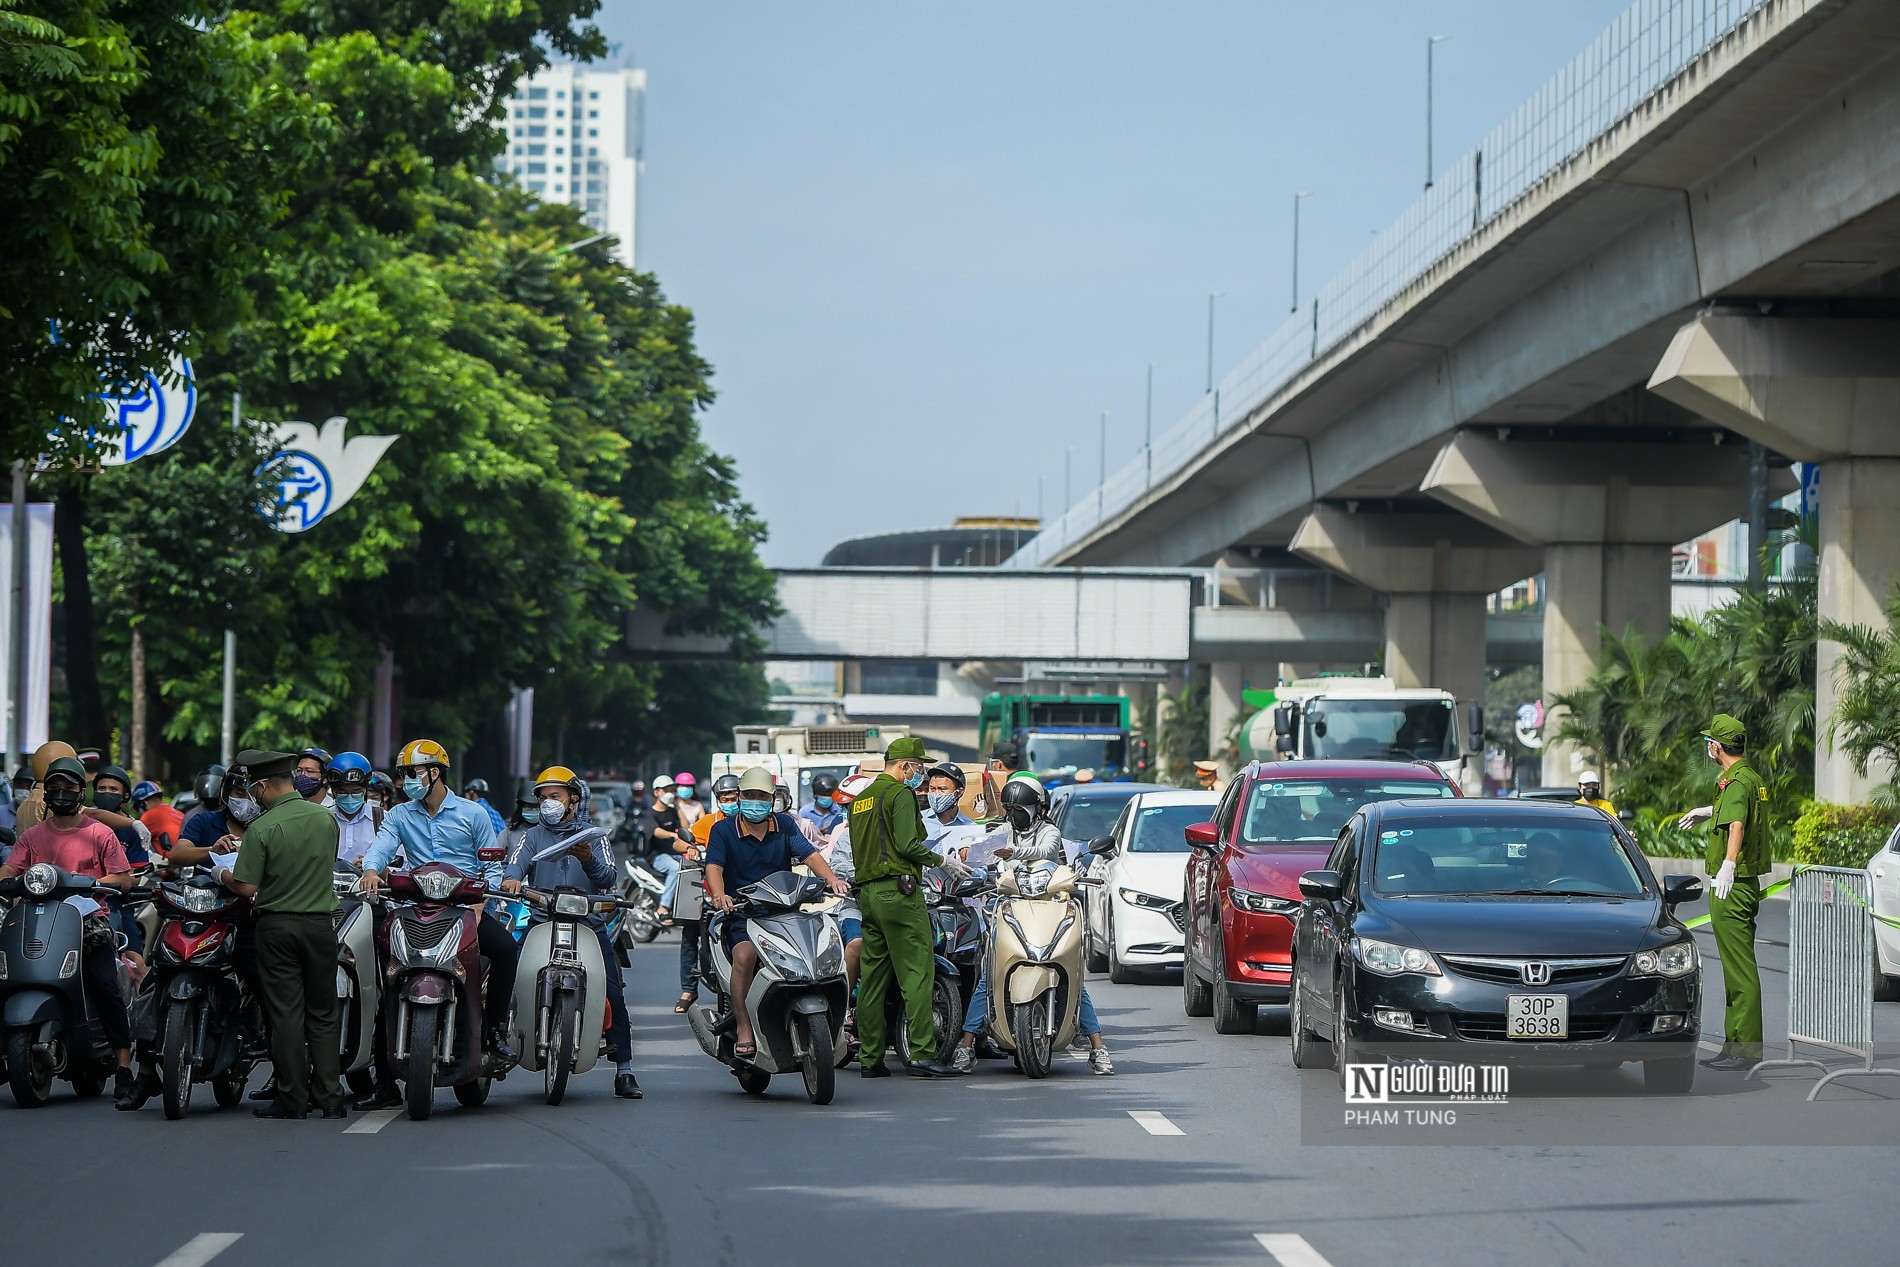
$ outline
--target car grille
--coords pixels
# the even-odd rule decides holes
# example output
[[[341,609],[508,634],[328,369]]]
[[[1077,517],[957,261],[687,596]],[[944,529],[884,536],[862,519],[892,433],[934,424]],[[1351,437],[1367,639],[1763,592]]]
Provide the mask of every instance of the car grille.
[[[1504,1013],[1490,1014],[1453,1014],[1451,1020],[1460,1038],[1477,1041],[1519,1042],[1589,1042],[1606,1040],[1614,1034],[1619,1018],[1612,1016],[1570,1017],[1568,1037],[1563,1039],[1507,1039],[1507,1022]]]
[[[455,919],[440,919],[426,922],[405,915],[400,921],[404,936],[409,946],[415,949],[425,950],[432,949],[439,945],[460,922]]]
[[[1441,959],[1462,975],[1476,979],[1512,985],[1524,985],[1523,966],[1531,962],[1548,963],[1551,973],[1547,984],[1569,984],[1603,979],[1615,975],[1627,962],[1627,956],[1561,957],[1546,958],[1440,955]]]

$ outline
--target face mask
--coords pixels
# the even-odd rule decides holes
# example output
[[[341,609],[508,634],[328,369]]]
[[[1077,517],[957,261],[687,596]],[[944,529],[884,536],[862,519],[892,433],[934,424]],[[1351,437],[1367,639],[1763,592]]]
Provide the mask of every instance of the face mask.
[[[717,810],[721,813],[729,815],[733,814],[738,804],[737,798],[718,800],[716,803]]]
[[[1026,808],[1018,806],[1011,806],[1006,811],[1006,817],[1012,829],[1018,832],[1028,832],[1034,823],[1034,819],[1030,811]]]
[[[681,790],[680,795],[689,800],[696,798],[696,789],[690,787]]]
[[[257,818],[261,812],[261,808],[255,800],[248,798],[229,798],[226,804],[226,810],[230,817],[241,824],[250,822]]]
[[[420,801],[428,795],[429,789],[427,782],[423,778],[412,776],[404,778],[402,787],[405,795],[410,801]]]
[[[943,792],[930,794],[929,803],[931,811],[939,816],[947,814],[955,808],[960,798],[958,793],[954,791]]]
[[[44,794],[45,803],[49,811],[56,816],[69,816],[77,813],[81,807],[82,795],[78,789],[61,786],[47,788]]]
[[[548,799],[541,802],[539,808],[540,821],[545,825],[552,826],[557,824],[566,816],[567,806],[562,802],[555,799]]]
[[[319,791],[322,785],[321,777],[302,774],[294,774],[293,779],[293,786],[301,797],[309,798]]]
[[[94,803],[97,808],[110,812],[118,812],[124,804],[125,796],[119,793],[95,793]]]
[[[772,813],[770,801],[742,800],[738,803],[739,814],[748,822],[757,823],[765,821]]]
[[[924,779],[924,771],[920,768],[913,772],[905,781],[906,786],[914,790],[922,786]]]
[[[335,800],[336,807],[347,816],[353,816],[362,810],[366,802],[366,795],[358,793],[338,795]]]
[[[663,805],[670,806],[676,802],[676,795],[671,791],[661,793],[659,799]]]
[[[828,796],[814,797],[814,804],[820,811],[828,811],[834,808],[835,804],[835,798]]]

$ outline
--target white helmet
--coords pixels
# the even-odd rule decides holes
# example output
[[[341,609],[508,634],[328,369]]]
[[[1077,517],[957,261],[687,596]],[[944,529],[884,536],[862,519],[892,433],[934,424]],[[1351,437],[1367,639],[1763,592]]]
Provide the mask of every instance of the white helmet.
[[[1586,770],[1579,776],[1578,781],[1579,786],[1595,784],[1601,786],[1601,777],[1594,771]]]

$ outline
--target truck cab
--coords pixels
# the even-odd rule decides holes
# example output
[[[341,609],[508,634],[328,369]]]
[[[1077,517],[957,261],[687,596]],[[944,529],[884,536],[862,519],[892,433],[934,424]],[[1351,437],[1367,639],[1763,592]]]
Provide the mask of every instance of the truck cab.
[[[1049,784],[1070,784],[1083,769],[1106,781],[1130,776],[1146,764],[1138,744],[1131,743],[1129,700],[1122,696],[1024,695],[991,694],[983,703],[978,747],[985,753],[998,740],[1009,739],[1017,745],[1021,768]]]
[[[1264,760],[1380,760],[1430,761],[1469,796],[1482,793],[1483,708],[1473,703],[1461,720],[1455,698],[1447,691],[1425,687],[1398,687],[1390,677],[1338,677],[1299,679],[1275,690],[1275,702],[1255,717],[1242,737],[1242,757]]]

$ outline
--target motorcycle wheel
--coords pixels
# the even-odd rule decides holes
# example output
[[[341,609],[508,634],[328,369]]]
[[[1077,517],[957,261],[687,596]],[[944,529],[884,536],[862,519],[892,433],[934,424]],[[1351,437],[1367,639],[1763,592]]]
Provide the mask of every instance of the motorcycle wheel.
[[[161,1048],[162,1102],[164,1115],[167,1120],[180,1120],[188,1113],[193,1085],[193,1071],[188,1058],[188,1044],[195,1029],[196,1000],[185,999],[168,1001],[163,1021],[163,1039]]]
[[[76,1098],[81,1099],[95,1098],[103,1092],[107,1082],[103,1076],[93,1076],[75,1075],[69,1081]]]
[[[249,1070],[241,1070],[217,1079],[212,1084],[215,1101],[222,1108],[234,1108],[239,1106],[243,1099],[249,1075]]]
[[[956,980],[939,975],[934,980],[932,999],[932,1020],[936,1055],[941,1058],[956,1042],[963,1018],[960,994]],[[907,1009],[902,1006],[900,998],[895,1023],[892,1028],[895,1035],[894,1046],[901,1060],[908,1064],[913,1058]]]
[[[454,1085],[453,1090],[458,1103],[465,1108],[481,1107],[489,1096],[493,1080],[491,1076],[483,1075],[471,1081]]]
[[[1013,1005],[1011,1020],[1018,1064],[1024,1074],[1033,1079],[1045,1078],[1051,1070],[1053,1057],[1051,1037],[1041,1024],[1039,1008],[1035,1001]]]
[[[771,1074],[753,1067],[748,1067],[735,1072],[740,1085],[747,1095],[762,1096],[770,1083]]]
[[[415,1121],[427,1121],[432,1112],[435,1084],[439,1015],[435,1007],[417,1007],[412,1012],[410,1042],[405,1074],[405,1105],[408,1117]]]
[[[50,1061],[33,1054],[30,1033],[15,1029],[7,1035],[7,1060],[10,1088],[16,1104],[22,1108],[37,1108],[47,1103],[51,1094],[53,1078]]]
[[[551,1031],[554,1039],[544,1064],[544,1082],[545,1102],[551,1106],[559,1105],[564,1098],[574,1054],[578,1004],[576,997],[571,994],[561,994],[556,1004],[556,1013]]]
[[[633,941],[642,944],[649,943],[656,939],[661,930],[657,915],[657,899],[642,889],[642,896],[638,906],[626,912],[628,931]]]
[[[835,1093],[836,1068],[833,1060],[832,1041],[828,1016],[817,1017],[802,1013],[797,1019],[800,1033],[802,1056],[801,1067],[806,1093],[810,1102],[816,1105],[830,1104]]]

